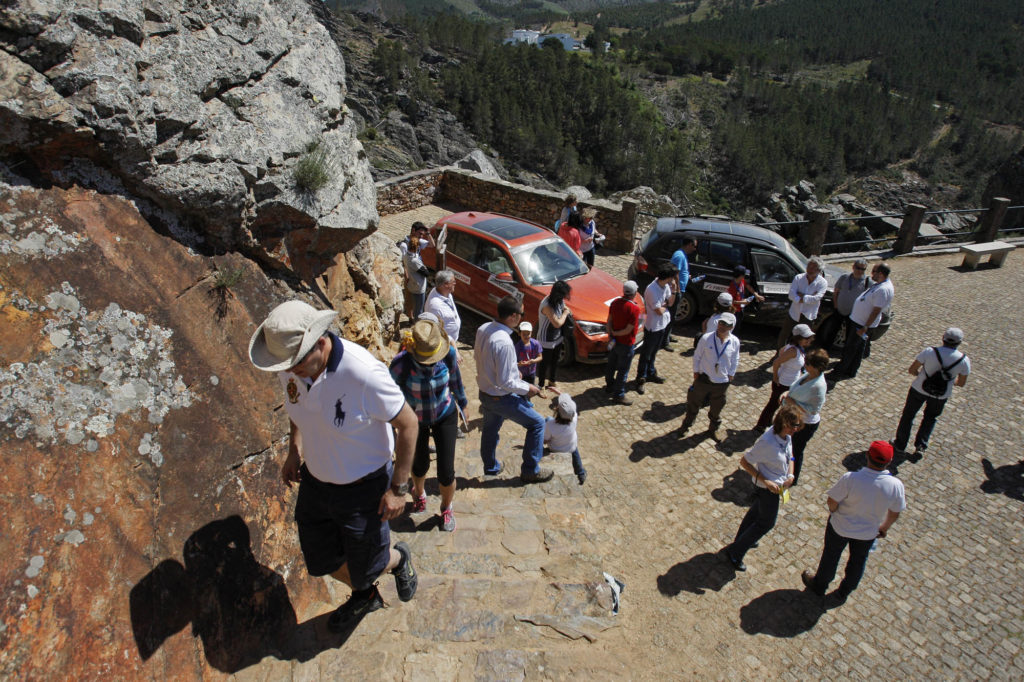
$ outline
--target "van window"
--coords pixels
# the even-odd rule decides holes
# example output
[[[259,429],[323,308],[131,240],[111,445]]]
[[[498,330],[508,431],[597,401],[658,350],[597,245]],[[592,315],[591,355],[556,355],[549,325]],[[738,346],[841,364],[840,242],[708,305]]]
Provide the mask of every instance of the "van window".
[[[743,245],[721,240],[709,239],[700,239],[698,243],[698,251],[691,260],[695,263],[723,270],[731,271],[737,265],[745,265],[745,250]]]
[[[790,283],[799,274],[793,265],[776,254],[771,252],[754,249],[751,253],[754,264],[756,281],[760,283],[769,282]]]

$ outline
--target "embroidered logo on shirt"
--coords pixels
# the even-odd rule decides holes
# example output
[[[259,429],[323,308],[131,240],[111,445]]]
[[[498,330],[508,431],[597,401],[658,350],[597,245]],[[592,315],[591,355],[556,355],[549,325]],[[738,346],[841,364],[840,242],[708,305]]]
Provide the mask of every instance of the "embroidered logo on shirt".
[[[297,385],[294,379],[289,379],[286,390],[288,398],[290,403],[295,404],[298,402],[299,393]]]
[[[336,401],[335,408],[335,414],[334,423],[338,428],[342,428],[344,424],[345,418],[345,413],[342,408],[342,400],[345,396],[344,394]]]

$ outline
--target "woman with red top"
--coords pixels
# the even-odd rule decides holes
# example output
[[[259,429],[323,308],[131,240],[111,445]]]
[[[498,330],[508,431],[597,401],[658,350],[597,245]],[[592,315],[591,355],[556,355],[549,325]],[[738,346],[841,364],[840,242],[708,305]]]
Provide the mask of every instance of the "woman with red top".
[[[755,300],[761,302],[765,301],[764,297],[757,293],[753,287],[748,287],[744,277],[750,272],[743,265],[736,265],[733,270],[733,278],[727,290],[733,299],[733,311],[737,319],[734,329],[734,333],[739,328],[743,318],[743,310],[747,305]]]

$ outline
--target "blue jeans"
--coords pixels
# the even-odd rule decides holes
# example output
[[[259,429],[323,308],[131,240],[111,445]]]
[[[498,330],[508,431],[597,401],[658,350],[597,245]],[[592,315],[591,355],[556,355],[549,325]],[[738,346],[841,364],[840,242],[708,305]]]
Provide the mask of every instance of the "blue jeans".
[[[917,449],[923,451],[927,449],[929,440],[937,420],[943,411],[946,400],[925,395],[912,388],[908,392],[907,399],[901,417],[893,444],[898,450],[905,450],[908,444],[913,421],[921,407],[925,406],[923,417],[913,443]]]
[[[544,418],[534,410],[531,403],[526,398],[513,394],[497,397],[480,392],[480,396],[483,421],[480,452],[485,473],[492,474],[497,472],[500,465],[495,455],[499,438],[499,431],[506,418],[528,429],[523,449],[521,474],[537,474],[543,451]]]
[[[741,523],[734,541],[727,548],[728,552],[734,560],[740,561],[752,545],[756,543],[773,528],[776,523],[781,497],[777,494],[773,493],[764,488],[756,487],[755,492],[755,501],[744,517]]]
[[[646,379],[657,375],[655,364],[655,357],[657,352],[663,345],[664,339],[668,332],[668,327],[658,331],[644,330],[644,339],[641,345],[639,352],[637,379],[640,380]]]
[[[423,312],[426,298],[426,293],[420,293],[410,292],[410,296],[413,306],[413,319],[415,320]]]
[[[606,387],[610,389],[613,396],[618,398],[625,397],[625,386],[634,352],[633,344],[615,342],[610,351],[608,356],[605,380]]]
[[[826,526],[824,546],[817,571],[812,583],[812,589],[816,594],[823,595],[834,578],[843,552],[849,543],[850,555],[847,563],[844,578],[836,591],[845,598],[856,589],[863,575],[870,550],[874,540],[859,540],[844,537],[835,532],[829,519]]]
[[[572,452],[572,463],[574,472],[577,476],[585,472],[579,452],[578,448]]]

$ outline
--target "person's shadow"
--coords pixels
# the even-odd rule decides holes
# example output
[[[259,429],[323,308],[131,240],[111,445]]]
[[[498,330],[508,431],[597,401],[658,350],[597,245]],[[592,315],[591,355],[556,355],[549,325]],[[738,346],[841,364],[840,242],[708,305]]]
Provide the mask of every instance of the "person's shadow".
[[[712,553],[701,553],[686,561],[678,563],[657,578],[657,586],[660,593],[666,596],[673,597],[684,591],[699,595],[704,594],[706,589],[718,591],[736,577],[736,572],[720,555]]]
[[[712,490],[711,497],[717,501],[731,503],[737,506],[744,507],[751,507],[755,488],[752,483],[750,475],[743,470],[736,470],[723,478],[722,487]]]
[[[826,610],[824,599],[809,592],[793,589],[781,589],[765,593],[741,608],[740,613],[741,628],[748,634],[765,634],[776,637],[792,637],[812,629]]]
[[[983,470],[988,480],[984,481],[980,486],[982,491],[989,494],[998,493],[1019,501],[1024,501],[1024,461],[995,468],[987,458],[982,458]]]
[[[183,550],[184,565],[173,559],[164,560],[133,587],[129,595],[132,629],[141,659],[148,660],[167,639],[191,624],[193,634],[201,637],[208,664],[224,673],[235,673],[269,656],[284,660],[309,660],[324,650],[340,646],[348,639],[358,622],[342,633],[331,633],[326,628],[327,613],[299,625],[282,576],[255,561],[250,544],[250,533],[244,521],[237,515],[209,523],[192,534],[185,543]]]

